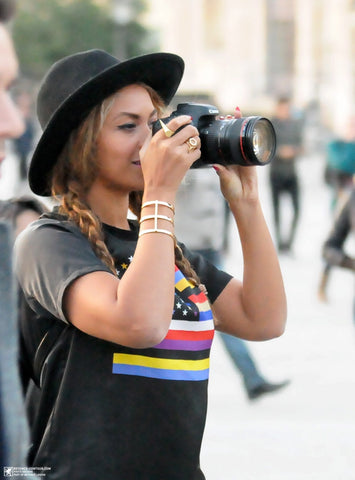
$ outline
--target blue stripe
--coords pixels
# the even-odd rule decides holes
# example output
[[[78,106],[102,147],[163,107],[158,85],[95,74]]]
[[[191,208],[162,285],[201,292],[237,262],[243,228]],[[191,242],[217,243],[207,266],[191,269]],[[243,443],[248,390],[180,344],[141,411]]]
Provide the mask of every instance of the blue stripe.
[[[209,375],[209,369],[196,371],[186,370],[179,370],[157,369],[146,367],[133,365],[117,364],[113,364],[113,373],[116,374],[131,375],[151,378],[167,380],[190,381],[200,381],[207,380]]]
[[[179,282],[181,279],[185,278],[181,271],[179,270],[178,269],[175,273],[175,284]]]
[[[213,319],[213,315],[211,310],[206,310],[208,311],[200,311],[199,314],[199,320],[202,321],[211,320]]]

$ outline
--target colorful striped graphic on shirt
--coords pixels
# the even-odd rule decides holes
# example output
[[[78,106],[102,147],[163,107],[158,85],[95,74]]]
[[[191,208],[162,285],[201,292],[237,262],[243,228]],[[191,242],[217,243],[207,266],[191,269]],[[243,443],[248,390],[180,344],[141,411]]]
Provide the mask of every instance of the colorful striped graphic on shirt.
[[[188,321],[184,322],[180,320],[172,320],[168,333],[164,340],[159,344],[154,347],[158,349],[176,350],[197,351],[210,349],[214,335],[213,324],[213,320],[201,321]]]
[[[214,334],[214,325],[213,318],[209,303],[205,294],[201,292],[196,293],[196,287],[186,279],[176,266],[175,275],[175,286],[177,291],[181,293],[181,310],[176,310],[168,332],[164,340],[149,351],[155,356],[141,354],[121,353],[115,353],[113,357],[113,373],[118,374],[139,376],[167,380],[190,381],[198,381],[207,380],[209,375],[209,354]],[[198,311],[198,315],[195,320],[185,320],[184,315],[191,304],[196,304]],[[177,352],[177,358],[164,358],[164,351]],[[196,359],[190,358],[196,356]]]
[[[176,290],[182,293],[184,292],[191,303],[195,303],[199,310],[199,320],[202,321],[209,320],[213,320],[213,317],[208,300],[204,292],[199,292],[198,294],[192,293],[194,285],[185,278],[180,270],[175,265],[175,286]],[[189,290],[192,292],[189,295]]]
[[[141,376],[145,377],[168,380],[200,381],[208,379],[209,363],[209,358],[198,360],[169,359],[165,358],[147,357],[148,356],[115,353],[113,361],[113,373]]]

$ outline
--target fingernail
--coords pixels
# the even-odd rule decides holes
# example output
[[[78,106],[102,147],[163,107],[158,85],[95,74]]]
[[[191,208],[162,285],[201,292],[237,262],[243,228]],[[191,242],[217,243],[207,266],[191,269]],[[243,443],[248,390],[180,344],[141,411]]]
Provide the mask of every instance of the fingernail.
[[[238,113],[239,112],[241,111],[238,105],[235,109]]]
[[[220,172],[220,168],[218,166],[214,165],[212,166],[214,170],[218,173]]]

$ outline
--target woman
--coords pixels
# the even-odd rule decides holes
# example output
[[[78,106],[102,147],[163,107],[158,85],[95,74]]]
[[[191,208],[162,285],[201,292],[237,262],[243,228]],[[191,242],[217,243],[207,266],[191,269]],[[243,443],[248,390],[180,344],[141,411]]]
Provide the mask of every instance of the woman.
[[[31,162],[29,179],[32,190],[39,195],[53,194],[60,199],[59,209],[35,223],[18,238],[16,251],[18,277],[28,303],[38,316],[29,329],[24,320],[22,328],[27,334],[26,350],[42,393],[32,430],[33,446],[30,453],[30,465],[50,467],[49,478],[64,479],[204,479],[198,463],[205,420],[209,357],[214,328],[249,339],[262,340],[280,335],[284,329],[286,305],[282,279],[275,251],[258,201],[256,171],[252,168],[214,166],[221,179],[221,187],[237,223],[244,252],[244,283],[218,270],[199,256],[194,256],[175,240],[173,218],[176,191],[187,170],[200,156],[200,138],[189,116],[176,117],[152,137],[151,128],[175,93],[183,73],[183,60],[175,55],[160,53],[143,56],[121,62],[103,51],[93,50],[68,57],[56,63],[45,78],[38,96],[38,115],[44,130]],[[141,223],[126,219],[129,207]],[[42,354],[49,337],[49,355]]]

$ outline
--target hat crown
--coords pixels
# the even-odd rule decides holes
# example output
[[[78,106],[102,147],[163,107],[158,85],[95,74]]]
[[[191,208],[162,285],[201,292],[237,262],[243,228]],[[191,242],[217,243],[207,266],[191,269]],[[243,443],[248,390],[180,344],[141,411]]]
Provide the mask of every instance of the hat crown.
[[[40,124],[43,129],[46,127],[53,115],[58,109],[67,99],[92,79],[96,77],[106,70],[120,63],[117,59],[103,50],[96,49],[75,54],[60,60],[53,65],[44,79],[40,88],[37,101],[37,113]]]

